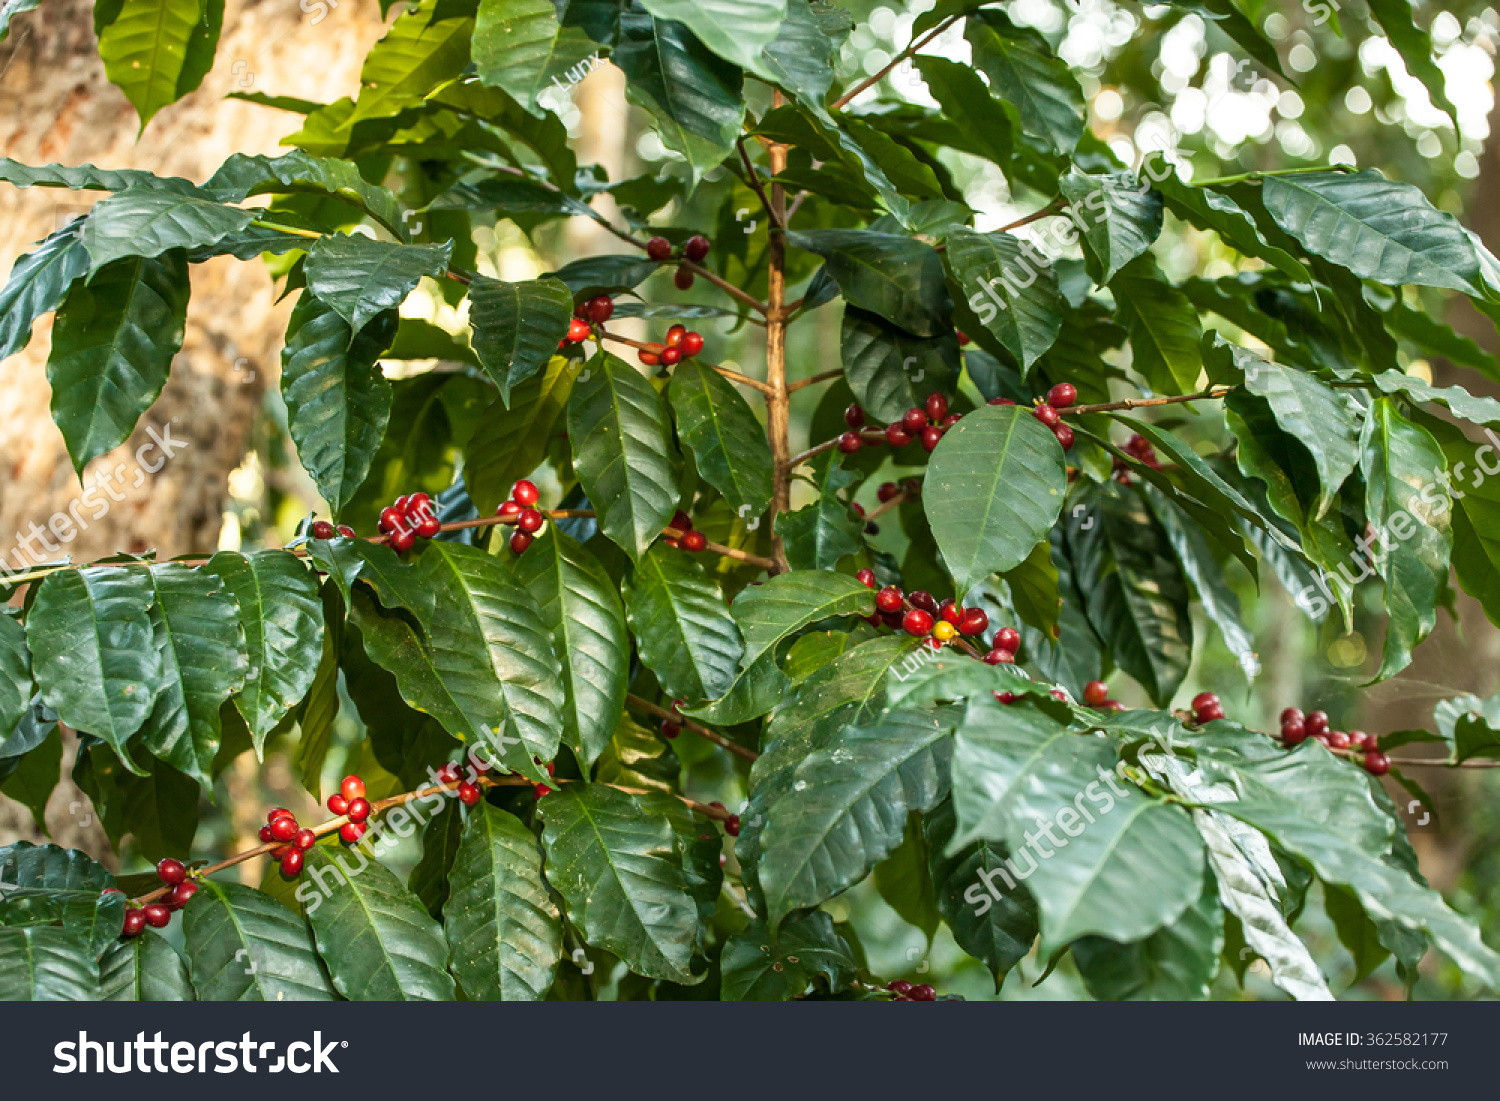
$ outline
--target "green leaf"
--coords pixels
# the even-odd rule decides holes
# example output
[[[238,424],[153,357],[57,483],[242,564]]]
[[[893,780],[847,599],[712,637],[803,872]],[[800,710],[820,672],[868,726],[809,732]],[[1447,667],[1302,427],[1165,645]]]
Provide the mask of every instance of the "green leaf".
[[[1482,425],[1500,424],[1500,402],[1493,398],[1473,396],[1461,386],[1434,387],[1413,376],[1393,370],[1376,375],[1372,382],[1385,394],[1404,394],[1415,402],[1434,402],[1445,407],[1457,417]]]
[[[567,423],[577,476],[590,501],[595,503],[600,530],[638,562],[676,511],[679,493],[677,486],[679,459],[674,448],[666,404],[648,380],[619,358],[602,351],[590,360],[568,399]]]
[[[428,0],[405,10],[365,57],[360,78],[362,88],[350,120],[352,124],[368,119],[387,118],[421,103],[433,89],[460,76],[470,63],[470,41],[476,25],[472,17],[437,18],[437,0]]]
[[[30,812],[36,831],[45,832],[47,827],[45,811],[51,796],[59,781],[62,752],[61,740],[54,725],[50,726],[41,744],[33,748],[20,757],[0,762],[0,774],[10,773],[0,780],[0,793],[26,807]]]
[[[237,603],[250,663],[243,689],[235,696],[235,705],[249,727],[258,759],[262,757],[266,738],[292,708],[306,696],[312,684],[322,646],[323,618],[316,579],[303,563],[288,552],[272,549],[245,554],[225,550],[214,555],[205,568],[217,577]]]
[[[1328,512],[1338,491],[1360,460],[1359,438],[1362,415],[1357,405],[1307,372],[1263,361],[1246,370],[1245,389],[1265,399],[1280,426],[1287,436],[1298,441],[1312,458],[1317,471],[1320,487],[1313,519],[1320,519]]]
[[[974,696],[956,736],[953,762],[954,800],[962,840],[977,836],[1006,842],[1012,855],[997,874],[1011,891],[1022,881],[1039,906],[1044,956],[1088,933],[1123,942],[1138,941],[1173,922],[1202,895],[1205,848],[1187,813],[1117,781],[1115,748],[1098,738],[1068,734],[1063,727],[1034,713],[1030,704],[999,705],[991,696]]]
[[[126,766],[139,773],[124,746],[150,715],[161,674],[160,661],[153,645],[149,610],[154,595],[146,572],[138,568],[94,567],[53,573],[43,580],[26,622],[27,641],[33,657],[34,675],[43,700],[67,726],[92,733],[108,742]]]
[[[998,872],[1009,855],[1003,843],[976,841],[953,849],[951,843],[957,826],[952,799],[943,801],[921,819],[927,845],[930,876],[936,893],[937,907],[959,947],[987,965],[999,985],[1007,973],[1028,954],[1038,933],[1037,904],[1023,887],[995,897],[988,887],[998,876]]]
[[[0,893],[0,926],[35,926],[58,925],[79,936],[95,956],[118,937],[124,915],[125,896],[115,888],[113,876],[83,853],[51,844],[36,846],[24,841],[0,849],[0,882],[6,885]],[[52,784],[57,783],[57,766],[54,758]]]
[[[404,566],[388,548],[367,545],[363,578],[375,586],[386,615],[362,608],[356,592],[355,617],[371,658],[394,675],[408,704],[433,716],[459,739],[488,745],[499,765],[539,781],[546,777],[532,758],[549,761],[556,755],[563,724],[561,712],[564,702],[562,672],[534,598],[513,579],[501,561],[476,548],[446,541],[432,541],[412,566]],[[404,608],[411,618],[395,613]]]
[[[864,521],[855,514],[850,504],[839,496],[860,480],[858,474],[842,469],[839,452],[829,451],[821,454],[812,461],[813,481],[819,495],[815,502],[795,511],[777,514],[774,521],[775,532],[782,538],[789,566],[795,570],[832,570],[844,556],[856,554],[863,548]]]
[[[623,787],[640,788],[674,794],[680,778],[681,763],[669,742],[639,724],[627,714],[621,719],[608,748],[600,761],[595,778],[597,782]]]
[[[1158,706],[1166,706],[1186,676],[1192,655],[1192,630],[1186,581],[1165,532],[1152,516],[1141,495],[1111,486],[1090,488],[1080,493],[1066,520],[1067,541],[1075,569],[1074,582],[1083,600],[1088,619],[1120,668],[1136,679]]]
[[[788,233],[788,243],[825,258],[827,272],[851,306],[876,314],[916,336],[934,337],[951,330],[941,257],[930,245],[906,236],[867,230],[830,229]]]
[[[1087,175],[1075,167],[1062,178],[1058,186],[1072,209],[1075,221],[1081,223],[1084,250],[1090,273],[1097,285],[1106,285],[1122,267],[1146,251],[1160,234],[1163,221],[1163,201],[1160,193],[1153,190],[1133,173]]]
[[[732,610],[745,641],[745,652],[741,668],[748,671],[765,653],[772,653],[779,644],[798,630],[825,619],[846,616],[868,616],[874,612],[874,594],[855,578],[830,572],[804,570],[775,575],[762,585],[748,588],[736,598]]]
[[[918,54],[913,59],[929,92],[939,104],[945,117],[961,128],[965,137],[973,140],[988,159],[1002,167],[1010,162],[1016,123],[1004,100],[995,98],[972,67],[946,58],[928,54]]]
[[[642,0],[642,5],[658,21],[679,20],[711,50],[722,58],[742,68],[753,71],[762,70],[762,51],[776,39],[789,10],[787,0]]]
[[[1037,31],[1018,27],[997,10],[988,9],[967,19],[965,37],[973,49],[973,65],[988,77],[991,89],[1002,100],[1016,104],[1024,131],[1040,138],[1059,154],[1071,154],[1085,130],[1085,106],[1082,91],[1066,63],[1057,58]]]
[[[62,433],[76,472],[80,474],[89,461],[127,441],[142,414],[154,403],[166,383],[172,361],[182,345],[189,292],[187,262],[180,251],[158,259],[134,258],[123,260],[103,270],[90,283],[75,283],[57,313],[47,368],[53,418]]]
[[[718,588],[690,553],[662,543],[652,547],[635,565],[623,587],[626,614],[643,663],[655,673],[666,692],[674,698],[690,701],[721,698],[732,687],[744,648],[739,629]]]
[[[479,512],[491,514],[501,501],[508,499],[515,481],[528,475],[541,464],[564,411],[580,369],[580,361],[553,356],[543,373],[514,388],[509,408],[498,399],[485,410],[464,451],[464,481]]]
[[[994,572],[1006,572],[1021,564],[1056,522],[1067,490],[1066,466],[1062,450],[1047,427],[1017,406],[985,406],[964,417],[947,431],[931,458],[922,503],[958,594],[965,593]]]
[[[1356,172],[1321,172],[1267,178],[1262,186],[1262,200],[1277,224],[1309,251],[1346,268],[1356,276],[1392,286],[1412,284],[1445,288],[1482,296],[1484,285],[1475,248],[1458,219],[1433,207],[1420,190],[1409,184],[1389,180],[1372,168]]]
[[[1445,464],[1444,454],[1430,434],[1400,415],[1392,398],[1380,398],[1374,403],[1362,434],[1360,463],[1365,487],[1365,511],[1382,552],[1374,555],[1376,568],[1385,584],[1384,602],[1388,617],[1382,664],[1374,679],[1385,679],[1408,666],[1412,651],[1436,626],[1437,607],[1448,587],[1452,534],[1449,516],[1452,504],[1442,486],[1431,479]]]
[[[683,23],[653,19],[646,11],[627,11],[620,17],[620,38],[611,55],[611,61],[626,74],[628,99],[651,113],[664,144],[686,157],[694,185],[732,150],[744,120],[741,70],[715,56]]]
[[[39,317],[60,307],[73,284],[88,271],[88,253],[81,242],[78,229],[75,224],[53,234],[37,245],[31,252],[18,257],[0,294],[0,362],[23,349],[29,341],[33,322]]]
[[[668,393],[680,436],[693,453],[699,475],[743,515],[759,516],[771,501],[773,461],[765,433],[744,397],[727,380],[695,359],[686,359],[675,366]]]
[[[444,910],[444,934],[448,942],[450,966],[466,996],[472,1000],[543,1001],[553,981],[563,942],[560,915],[542,878],[542,857],[536,837],[514,816],[482,802],[468,811],[461,842],[450,873],[451,894]]]
[[[240,625],[238,606],[214,574],[172,562],[152,565],[147,572],[155,592],[150,613],[155,647],[161,666],[161,685],[151,714],[140,731],[141,744],[150,752],[212,791],[211,767],[221,739],[220,706],[243,687],[249,666],[245,634]]]
[[[791,915],[773,936],[763,920],[758,919],[726,941],[720,962],[721,971],[720,996],[724,1001],[786,1001],[802,997],[811,989],[830,992],[842,991],[856,975],[857,964],[847,943],[838,933],[830,915],[820,910]]]
[[[111,262],[132,257],[154,258],[175,249],[193,250],[215,245],[225,238],[248,228],[257,212],[221,205],[203,192],[184,193],[147,187],[132,187],[98,201],[83,224],[82,241],[90,256],[90,278]]]
[[[1027,370],[1055,344],[1061,328],[1063,307],[1055,269],[1028,243],[1009,233],[978,233],[954,226],[949,234],[946,258],[952,275],[952,286],[985,330]]]
[[[100,56],[110,81],[120,88],[140,116],[142,131],[158,111],[198,88],[209,68],[222,23],[223,5],[194,0],[125,0],[116,6],[117,16],[98,32]]]
[[[190,980],[187,962],[167,939],[151,931],[129,939],[116,939],[105,951],[100,961],[102,1001],[161,1002],[194,1001],[196,997]]]
[[[439,278],[446,272],[453,243],[410,245],[379,241],[360,235],[337,234],[318,238],[309,251],[305,267],[309,292],[338,313],[356,333],[383,312],[398,307],[424,276]]]
[[[0,614],[0,730],[9,734],[27,713],[32,695],[31,655],[27,648],[24,628],[15,618]],[[0,746],[7,740],[0,736]]]
[[[873,725],[846,727],[821,748],[807,755],[795,769],[790,792],[770,804],[762,838],[758,874],[774,928],[793,910],[816,906],[861,880],[902,843],[908,811],[928,811],[947,795],[950,727],[928,713],[896,711]]]
[[[563,736],[584,771],[590,768],[609,743],[622,714],[627,683],[630,640],[620,594],[612,579],[591,553],[553,523],[512,567],[516,581],[535,598],[544,625],[550,630],[554,651],[562,658]]]
[[[385,434],[391,410],[392,389],[382,373],[377,359],[394,337],[398,323],[393,309],[379,314],[355,335],[347,322],[329,303],[305,293],[293,309],[282,354],[281,389],[287,408],[288,428],[302,463],[336,514],[348,503],[367,476]]]
[[[277,157],[233,153],[203,186],[203,190],[225,201],[238,203],[249,197],[265,194],[292,194],[327,195],[351,204],[374,219],[395,236],[404,239],[406,232],[399,202],[389,190],[364,178],[355,163],[342,159],[316,157],[298,148]]]
[[[819,18],[819,10],[806,0],[785,0],[786,17],[772,41],[765,46],[759,60],[759,72],[772,79],[811,110],[822,109],[832,85],[834,76],[833,61],[838,49]]]
[[[1500,480],[1488,476],[1477,482],[1474,467],[1478,460],[1475,445],[1454,425],[1436,417],[1418,413],[1416,420],[1438,443],[1445,456],[1447,470],[1463,495],[1453,494],[1453,512],[1450,518],[1452,538],[1452,560],[1459,586],[1481,603],[1490,622],[1500,624],[1500,537],[1494,533],[1500,533]]]
[[[1132,352],[1132,367],[1159,393],[1187,393],[1192,391],[1203,368],[1200,346],[1202,331],[1197,312],[1187,296],[1167,282],[1152,255],[1145,255],[1126,265],[1111,281],[1110,288],[1118,304],[1117,316],[1129,333]]]
[[[1432,41],[1428,32],[1417,27],[1413,20],[1413,6],[1409,0],[1371,0],[1369,7],[1370,14],[1385,33],[1390,44],[1400,56],[1408,72],[1423,83],[1433,102],[1453,119],[1455,130],[1459,129],[1459,121],[1456,107],[1447,95],[1445,75],[1434,58]]]
[[[191,907],[184,909],[183,931],[194,990],[201,1001],[334,1001],[335,996],[304,919],[279,902],[247,886],[204,879]]]
[[[199,784],[159,758],[149,757],[144,775],[117,774],[115,781],[123,798],[123,816],[125,829],[132,834],[139,852],[153,863],[167,856],[178,856],[190,852],[198,821],[198,803],[201,793]]]
[[[929,872],[929,855],[926,841],[920,829],[924,815],[911,814],[908,818],[902,843],[889,857],[877,864],[872,873],[873,881],[880,895],[903,920],[921,930],[930,944],[942,919],[936,905],[934,888]]]
[[[842,326],[841,353],[845,377],[857,401],[874,420],[884,422],[896,421],[907,409],[921,406],[928,394],[935,392],[953,393],[962,366],[956,336],[946,332],[933,339],[917,338],[871,314],[851,306],[845,310]]]
[[[547,365],[569,327],[574,301],[566,286],[552,277],[511,284],[477,275],[470,287],[472,344],[483,368],[500,389],[501,399],[508,409],[513,387],[533,377]],[[544,6],[551,7],[551,0],[541,0]]]
[[[386,867],[369,855],[369,845],[343,854],[331,845],[316,845],[306,853],[305,875],[319,884],[319,893],[303,900],[319,955],[326,964],[335,990],[344,998],[356,1001],[452,1001],[455,996],[454,982],[445,970],[449,952],[442,930],[417,900]]]
[[[100,976],[97,955],[82,936],[67,929],[43,926],[0,927],[0,1001],[98,1001],[100,996]]]
[[[560,25],[558,6],[550,0],[480,0],[473,31],[472,52],[481,83],[502,89],[533,114],[542,115],[536,104],[537,96],[566,71],[598,53],[598,48],[580,29]]]
[[[342,648],[346,613],[346,583],[332,575],[321,585],[320,598],[324,628],[321,653],[315,669],[312,684],[297,713],[301,741],[298,756],[303,786],[321,802],[321,777],[341,706],[339,656]]]
[[[1212,875],[1206,875],[1203,895],[1173,923],[1140,940],[1124,944],[1100,937],[1085,936],[1072,944],[1073,957],[1086,988],[1095,999],[1112,1001],[1129,1000],[1180,1001],[1207,999],[1219,966],[1219,959],[1224,943],[1224,916]]]
[[[462,840],[465,819],[462,806],[457,800],[445,799],[444,805],[431,820],[422,832],[422,857],[409,876],[408,888],[418,899],[434,919],[441,920],[443,910],[451,892],[448,878]]]
[[[545,820],[546,879],[565,899],[569,921],[579,927],[590,945],[616,954],[637,975],[693,986],[703,978],[689,969],[700,935],[700,915],[686,873],[684,847],[673,819],[688,813],[674,797],[666,794],[633,795],[595,784],[577,784],[550,795],[538,806]]]

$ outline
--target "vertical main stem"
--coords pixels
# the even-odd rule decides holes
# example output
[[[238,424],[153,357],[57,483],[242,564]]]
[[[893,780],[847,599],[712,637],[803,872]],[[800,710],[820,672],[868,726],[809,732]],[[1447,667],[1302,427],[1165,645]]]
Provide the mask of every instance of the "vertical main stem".
[[[789,395],[786,376],[785,241],[786,204],[784,187],[773,182],[770,192],[770,202],[776,218],[769,228],[768,266],[769,270],[769,306],[767,316],[767,382],[771,389],[767,397],[768,429],[774,465],[773,484],[772,524],[778,514],[789,510],[790,492]],[[788,146],[772,142],[768,147],[770,166],[773,178],[780,175],[786,167]],[[781,537],[773,534],[773,554],[781,571],[789,569]],[[782,96],[779,90],[775,94],[775,106],[781,106]]]

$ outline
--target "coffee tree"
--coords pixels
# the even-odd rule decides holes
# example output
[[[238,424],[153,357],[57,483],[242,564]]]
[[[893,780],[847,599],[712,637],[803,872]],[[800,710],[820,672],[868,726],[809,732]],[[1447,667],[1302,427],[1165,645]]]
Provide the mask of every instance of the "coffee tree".
[[[1049,969],[1067,954],[1097,998],[1190,998],[1259,957],[1293,998],[1331,996],[1294,924],[1315,878],[1342,937],[1411,980],[1430,946],[1489,988],[1500,988],[1500,959],[1423,879],[1382,776],[1425,798],[1390,750],[1442,741],[1452,766],[1500,749],[1500,714],[1475,699],[1440,706],[1435,729],[1372,739],[1291,707],[1270,735],[1235,723],[1207,692],[1173,712],[1194,655],[1193,602],[1252,676],[1257,669],[1234,578],[1287,589],[1310,618],[1351,620],[1360,599],[1384,606],[1383,679],[1405,668],[1457,584],[1500,618],[1500,494],[1477,429],[1500,422],[1500,404],[1403,371],[1413,353],[1495,366],[1431,313],[1454,294],[1500,317],[1500,268],[1457,218],[1381,172],[1315,163],[1200,180],[1183,150],[1163,147],[1131,167],[1085,125],[1084,91],[1049,39],[984,2],[939,0],[889,67],[856,82],[838,61],[853,20],[822,0],[425,0],[401,11],[365,61],[359,96],[327,105],[251,96],[305,116],[285,156],[235,155],[201,184],[135,170],[0,162],[7,183],[108,193],[17,262],[0,296],[0,358],[15,353],[50,312],[52,412],[78,472],[125,441],[161,391],[184,332],[191,265],[224,255],[270,264],[294,303],[279,378],[296,455],[329,506],[290,547],[172,561],[47,562],[10,573],[0,639],[0,768],[8,793],[43,803],[58,773],[60,725],[78,732],[77,780],[115,841],[127,833],[158,871],[116,879],[81,852],[19,844],[0,852],[0,997],[83,999],[530,999],[589,996],[596,961],[622,998],[788,999],[813,995],[931,1000],[934,990],[871,973],[851,932],[821,907],[873,873],[896,909],[930,931],[939,922],[1000,981],[1034,946]],[[199,0],[119,0],[96,8],[101,57],[144,121],[197,84],[211,63],[221,9]],[[673,156],[666,173],[619,180],[579,163],[543,91],[607,56]],[[314,823],[272,808],[256,849],[188,867],[199,804],[229,761],[280,745],[330,816]],[[619,246],[518,283],[480,273],[473,230],[506,219],[528,232],[573,216],[604,225]],[[1152,251],[1167,218],[1220,240],[1241,274],[1170,279]],[[987,163],[1035,213],[981,230],[950,165]],[[1194,10],[1261,65],[1280,72],[1277,51],[1229,0],[1153,9],[1154,33]],[[695,739],[749,794],[738,808],[689,799],[675,747]],[[365,764],[333,793],[319,787],[343,698],[363,721]],[[788,329],[825,309],[842,310],[840,363],[793,362]],[[1419,78],[1437,79],[1427,35],[1385,3],[1371,14]],[[458,336],[397,312],[425,277],[468,319]],[[909,62],[937,106],[860,96]],[[763,373],[716,364],[733,333],[764,338]],[[807,450],[793,453],[791,398],[821,386]],[[420,829],[422,858],[404,884],[380,856]],[[1229,443],[1206,454],[1180,431],[1189,410]],[[945,32],[967,43],[971,65],[919,50]],[[267,868],[259,891],[215,873],[252,859]],[[895,521],[907,547],[899,560],[869,540]],[[1149,707],[1124,709],[1103,682],[1109,677]],[[181,912],[183,953],[157,933]],[[437,366],[385,377],[390,359]]]

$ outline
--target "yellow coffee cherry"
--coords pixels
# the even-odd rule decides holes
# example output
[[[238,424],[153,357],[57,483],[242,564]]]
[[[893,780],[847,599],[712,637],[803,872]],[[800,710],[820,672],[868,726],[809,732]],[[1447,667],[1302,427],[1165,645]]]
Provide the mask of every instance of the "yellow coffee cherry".
[[[947,641],[953,638],[958,634],[958,630],[953,624],[945,620],[940,620],[934,627],[932,633],[934,637],[942,641]]]

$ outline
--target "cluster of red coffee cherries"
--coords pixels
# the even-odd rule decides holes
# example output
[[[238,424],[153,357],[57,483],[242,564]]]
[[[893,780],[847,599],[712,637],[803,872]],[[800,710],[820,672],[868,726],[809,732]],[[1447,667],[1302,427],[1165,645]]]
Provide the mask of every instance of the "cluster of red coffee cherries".
[[[1300,744],[1310,738],[1317,740],[1330,749],[1344,751],[1353,759],[1357,759],[1367,772],[1375,776],[1383,776],[1389,772],[1391,763],[1387,755],[1379,749],[1377,736],[1356,729],[1348,732],[1330,729],[1328,715],[1319,709],[1304,715],[1300,708],[1288,707],[1280,713],[1280,736],[1283,743],[1290,747]]]
[[[558,346],[560,350],[572,344],[580,343],[593,335],[593,326],[608,321],[614,314],[614,301],[607,295],[598,295],[577,305],[565,336],[559,341]]]
[[[706,535],[693,528],[691,516],[681,510],[677,510],[667,526],[681,533],[679,536],[664,536],[664,540],[668,545],[696,553],[703,551],[707,545]]]
[[[368,829],[368,820],[373,810],[366,796],[366,785],[358,775],[350,775],[343,778],[339,791],[328,798],[327,807],[333,814],[347,816],[349,821],[341,826],[339,832],[341,840],[349,844],[354,844],[362,838]]]
[[[1123,449],[1134,458],[1155,470],[1161,470],[1162,466],[1151,442],[1139,434],[1132,434]],[[1131,469],[1128,463],[1116,456],[1113,460],[1113,476],[1122,484],[1129,484],[1131,476]]]
[[[894,996],[891,1001],[929,1002],[936,1001],[937,997],[934,987],[928,984],[912,984],[905,980],[898,979],[888,983],[887,988]]]
[[[664,343],[652,342],[638,352],[640,362],[647,366],[673,366],[685,359],[694,357],[702,351],[705,339],[698,332],[689,330],[681,324],[673,324],[665,334]]]
[[[989,628],[988,614],[981,608],[964,608],[951,599],[939,603],[931,593],[919,589],[906,594],[897,586],[891,585],[877,590],[876,600],[877,612],[867,618],[872,626],[883,626],[901,630],[914,637],[931,638],[935,648],[960,636],[980,636]],[[993,665],[1001,661],[1013,662],[1015,650],[1019,647],[1019,634],[1012,628],[1003,628],[996,633],[995,650],[1006,652],[1008,656],[991,661],[989,655],[984,659]],[[863,569],[856,573],[856,579],[871,589],[877,589],[878,583],[873,570]]]
[[[169,889],[160,900],[141,907],[128,906],[123,919],[122,936],[127,938],[139,935],[146,926],[159,929],[169,925],[172,913],[183,909],[199,889],[199,884],[188,875],[188,871],[183,862],[173,858],[165,858],[158,863],[156,870],[159,878]]]
[[[285,808],[276,808],[267,813],[267,825],[260,828],[259,837],[263,843],[276,843],[270,855],[279,861],[283,874],[290,878],[300,874],[304,863],[304,853],[316,843],[317,835],[310,829],[301,827],[292,812]]]
[[[1033,415],[1050,429],[1064,450],[1069,450],[1074,446],[1075,436],[1073,429],[1062,422],[1059,410],[1071,407],[1077,401],[1077,390],[1073,384],[1064,382],[1052,386],[1044,400],[1036,403],[1033,408]],[[1016,405],[1011,399],[998,397],[989,400],[989,405]]]
[[[325,520],[315,520],[309,529],[312,538],[327,541],[339,536],[353,538],[357,535],[353,528],[342,524],[336,526]]]
[[[512,552],[519,555],[525,552],[533,542],[536,534],[544,525],[546,517],[535,507],[539,499],[539,489],[533,482],[523,479],[513,484],[511,497],[497,507],[496,514],[502,524],[515,526],[519,529],[510,536],[509,545]]]
[[[741,831],[741,821],[738,815],[727,814],[722,820],[725,833],[732,837],[738,837]],[[707,805],[722,812],[728,811],[723,802],[715,801]],[[721,856],[721,865],[725,862]]]
[[[884,426],[884,442],[895,448],[903,447],[918,438],[923,448],[930,453],[934,450],[948,427],[960,420],[960,415],[950,413],[947,396],[935,391],[926,398],[922,407],[912,407],[905,412],[900,419]],[[844,418],[850,429],[838,437],[837,448],[844,454],[853,454],[866,445],[877,446],[882,442],[879,437],[866,438],[860,430],[866,427],[866,413],[859,404],[851,404],[845,411]],[[880,425],[868,425],[880,429]]]
[[[701,235],[694,235],[685,242],[682,251],[682,258],[690,263],[699,264],[708,256],[711,246],[709,239]],[[647,242],[646,251],[650,259],[659,262],[666,262],[672,259],[675,251],[670,241],[666,238],[658,236],[652,238]],[[674,285],[681,290],[689,290],[695,282],[695,273],[688,267],[680,264],[674,276]]]
[[[1103,711],[1125,711],[1124,705],[1118,701],[1109,697],[1109,690],[1105,681],[1089,681],[1085,686],[1083,696],[1085,705]]]
[[[385,535],[387,544],[398,553],[404,553],[412,548],[417,537],[432,539],[440,533],[441,525],[434,510],[431,497],[427,493],[419,492],[411,495],[399,497],[392,505],[385,508],[380,514],[377,527],[381,534]]]

